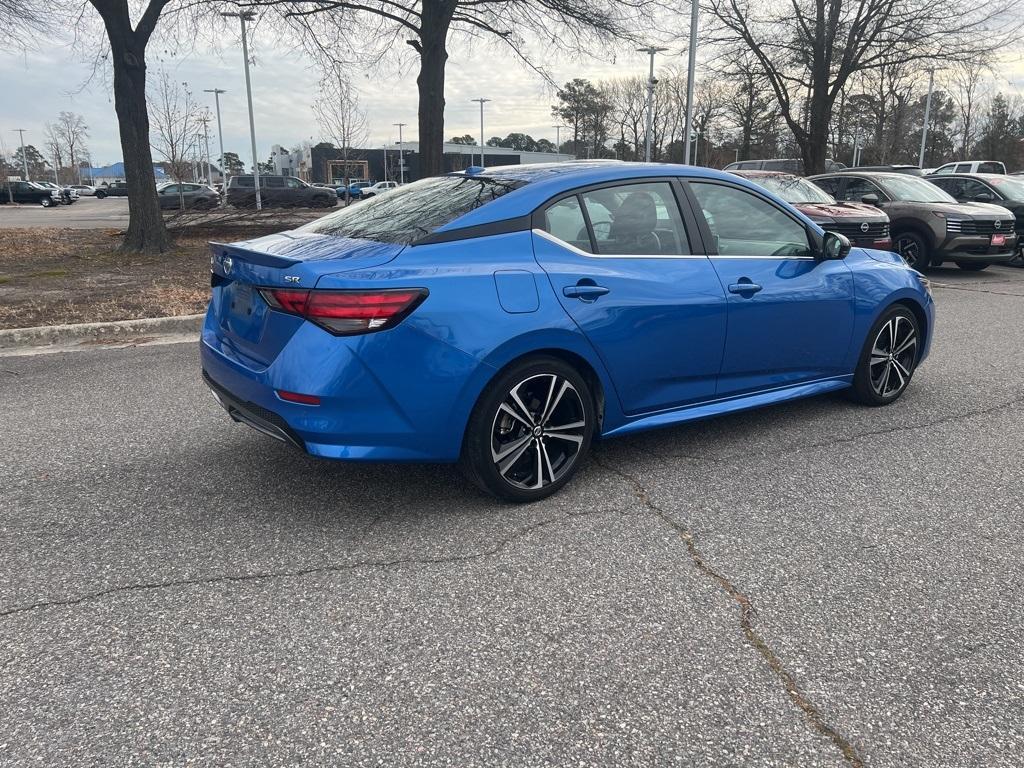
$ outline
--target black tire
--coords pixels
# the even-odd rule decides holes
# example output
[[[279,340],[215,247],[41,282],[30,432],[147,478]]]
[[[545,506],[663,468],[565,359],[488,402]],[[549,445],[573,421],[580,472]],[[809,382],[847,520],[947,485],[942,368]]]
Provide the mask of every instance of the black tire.
[[[904,260],[911,267],[919,271],[924,271],[930,266],[931,258],[931,248],[922,236],[912,231],[904,231],[893,236],[893,248]]]
[[[94,196],[98,199],[102,199],[106,197],[107,196],[105,192],[101,191],[97,191]]]
[[[869,332],[859,358],[850,395],[856,401],[866,405],[879,406],[891,404],[899,398],[909,385],[918,362],[923,341],[918,321],[912,311],[904,305],[897,303],[882,313]]]
[[[958,267],[963,270],[973,272],[981,271],[987,268],[990,264],[982,262],[956,262]]]
[[[584,377],[568,363],[554,357],[538,356],[514,364],[493,380],[476,403],[466,429],[461,460],[462,469],[469,479],[483,490],[501,499],[521,503],[536,501],[554,494],[568,482],[585,459],[591,443],[596,422],[596,413],[591,389]]]
[[[40,203],[44,208],[48,208],[53,206],[53,202],[51,198],[46,197],[41,199]]]

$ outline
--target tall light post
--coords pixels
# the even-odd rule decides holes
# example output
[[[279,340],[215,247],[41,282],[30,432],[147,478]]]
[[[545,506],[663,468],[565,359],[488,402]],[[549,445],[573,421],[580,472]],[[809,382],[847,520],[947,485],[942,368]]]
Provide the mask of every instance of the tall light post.
[[[662,52],[669,49],[663,47],[650,46],[637,49],[637,51],[649,54],[650,65],[647,86],[647,102],[645,136],[645,162],[651,162],[652,126],[653,96],[657,81],[654,77],[654,58],[656,53]]]
[[[30,179],[28,171],[27,158],[25,150],[24,137],[25,129],[13,129],[13,132],[18,132],[20,136],[20,142],[22,154],[23,165],[23,169],[26,181],[30,181]]]
[[[926,101],[924,119],[922,130],[922,136],[919,155],[919,167],[924,168],[924,161],[930,116],[930,111],[933,93],[934,77],[935,67],[929,67],[929,83]]]
[[[480,166],[484,167],[485,163],[484,158],[484,104],[490,101],[490,99],[482,98],[478,98],[470,101],[476,102],[480,104]]]
[[[207,174],[206,177],[208,185],[212,186],[212,164],[209,149],[209,113],[207,110],[200,119],[203,126],[204,149],[205,153]]]
[[[404,149],[402,131],[403,127],[408,124],[399,122],[392,125],[398,127],[399,135],[399,156],[400,184],[405,184]]]
[[[223,137],[221,119],[221,113],[219,103],[219,96],[227,91],[217,88],[212,89],[204,89],[204,92],[213,93],[215,97],[216,114],[217,118],[220,159],[222,182],[222,192],[221,205],[226,206],[226,191],[227,183],[226,168],[223,145]]]
[[[552,126],[556,131],[556,137],[555,150],[557,154],[561,155],[560,148],[560,131],[563,126],[562,124]]]
[[[238,17],[241,25],[241,36],[249,119],[255,193],[257,210],[262,210],[262,201],[259,174],[259,164],[257,152],[253,110],[247,41],[246,21],[252,21],[255,17],[254,13],[250,11],[242,12],[222,12],[221,15],[225,17]]]
[[[688,164],[690,160],[691,137],[694,113],[694,94],[699,7],[698,0],[691,0],[691,14],[689,48],[688,55],[686,117],[685,129],[686,133],[684,153],[684,164]]]

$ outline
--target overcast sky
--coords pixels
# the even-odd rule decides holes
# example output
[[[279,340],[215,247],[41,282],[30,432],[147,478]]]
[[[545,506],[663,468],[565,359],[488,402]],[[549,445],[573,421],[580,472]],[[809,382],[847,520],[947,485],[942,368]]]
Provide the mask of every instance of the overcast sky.
[[[42,149],[44,126],[63,109],[83,114],[90,129],[88,144],[95,166],[121,160],[113,101],[108,77],[90,77],[83,53],[56,46],[43,53],[0,54],[0,138],[9,153],[17,146],[16,128],[26,128],[25,141]],[[482,96],[493,100],[485,106],[485,132],[487,137],[518,131],[554,140],[550,110],[555,98],[551,88],[494,40],[467,48],[454,45],[447,67],[445,138],[466,133],[479,136],[479,106],[469,100]],[[302,53],[257,38],[251,51],[256,61],[252,73],[259,159],[266,160],[274,143],[290,147],[301,141],[320,138],[311,106],[316,95],[318,75]],[[249,160],[249,143],[241,51],[230,39],[221,51],[197,51],[178,57],[155,45],[148,63],[151,77],[163,66],[212,105],[212,94],[203,94],[202,89],[218,87],[228,91],[221,98],[225,149]],[[417,140],[416,87],[412,57],[407,55],[404,66],[393,64],[377,69],[353,69],[351,75],[367,112],[372,146],[397,141],[396,122],[407,122],[404,139]],[[550,60],[542,62],[559,84],[577,76],[597,80],[618,76],[646,74],[647,56],[628,49],[600,51],[602,56],[578,61]],[[1024,70],[1019,52],[1010,55],[992,85],[1009,92],[1024,93]],[[659,56],[658,64],[685,65],[680,49]],[[211,136],[211,154],[216,155],[215,138]]]

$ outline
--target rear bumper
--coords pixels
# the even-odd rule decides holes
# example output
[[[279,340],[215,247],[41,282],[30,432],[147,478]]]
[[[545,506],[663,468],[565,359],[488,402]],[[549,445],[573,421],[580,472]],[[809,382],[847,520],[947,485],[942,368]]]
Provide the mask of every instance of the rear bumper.
[[[372,337],[334,337],[312,324],[303,322],[268,365],[259,365],[237,352],[230,343],[221,338],[217,322],[208,314],[199,348],[204,378],[233,419],[322,458],[364,461],[448,462],[458,460],[467,411],[464,387],[480,362],[444,343],[402,325],[376,336],[372,344],[366,341]],[[318,396],[322,402],[316,406],[284,401],[276,393],[281,390]]]
[[[204,381],[210,389],[213,396],[235,422],[245,424],[270,437],[292,445],[302,450],[306,450],[304,442],[279,415],[253,403],[246,402],[215,382],[204,369],[202,373]]]

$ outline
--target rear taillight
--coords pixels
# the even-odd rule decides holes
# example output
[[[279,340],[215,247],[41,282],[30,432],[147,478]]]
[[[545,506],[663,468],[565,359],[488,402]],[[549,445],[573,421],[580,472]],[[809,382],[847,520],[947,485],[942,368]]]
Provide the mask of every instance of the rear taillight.
[[[337,335],[359,334],[382,330],[395,326],[418,306],[428,295],[427,289],[351,290],[307,290],[260,288],[261,294],[271,307],[277,310],[302,317]]]

